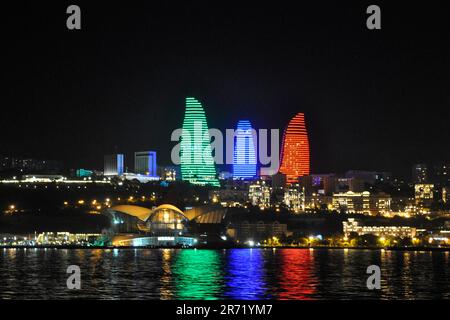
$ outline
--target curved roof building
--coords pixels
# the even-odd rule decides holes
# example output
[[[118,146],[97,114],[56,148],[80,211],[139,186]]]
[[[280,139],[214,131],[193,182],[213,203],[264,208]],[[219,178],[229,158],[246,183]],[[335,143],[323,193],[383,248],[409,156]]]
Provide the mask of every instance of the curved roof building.
[[[159,213],[163,212],[167,212],[171,211],[184,216],[185,215],[180,209],[175,206],[168,204],[164,204],[159,206],[152,210],[147,208],[133,205],[120,205],[112,207],[109,209],[118,212],[123,213],[130,216],[135,217],[144,222],[146,222],[152,216]]]
[[[298,177],[308,175],[310,174],[310,150],[308,136],[305,121],[304,113],[298,113],[289,123],[284,133],[281,155],[281,163],[280,172],[286,175],[286,183],[291,184],[298,182]]]
[[[194,208],[184,212],[175,206],[168,204],[164,204],[157,207],[152,210],[147,208],[131,205],[120,205],[109,208],[103,212],[111,217],[112,227],[109,231],[111,238],[111,243],[115,246],[192,246],[196,244],[195,234],[199,234],[198,230],[220,233],[223,220],[226,214],[224,208],[215,206]],[[206,229],[201,226],[207,226]]]
[[[216,175],[216,170],[212,153],[210,138],[208,127],[204,110],[200,102],[194,98],[187,97],[186,100],[186,108],[183,126],[183,131],[181,139],[181,148],[180,152],[181,160],[181,173],[183,181],[188,181],[193,184],[202,185],[220,186],[219,182]]]
[[[242,179],[252,179],[256,177],[257,173],[256,145],[254,140],[253,129],[249,120],[240,120],[237,125],[237,129],[235,135],[234,149],[233,168],[233,178],[237,180]]]
[[[148,219],[152,212],[152,210],[147,208],[133,205],[120,205],[110,208],[110,211],[111,210],[123,213],[130,216],[135,217],[144,222]]]

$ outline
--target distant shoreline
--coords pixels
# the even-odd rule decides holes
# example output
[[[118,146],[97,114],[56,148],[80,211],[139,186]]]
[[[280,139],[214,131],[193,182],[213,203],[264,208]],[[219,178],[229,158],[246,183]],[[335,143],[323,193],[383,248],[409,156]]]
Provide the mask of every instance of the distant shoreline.
[[[74,249],[93,250],[91,249],[111,250],[115,249],[122,250],[127,249],[125,250],[135,249],[139,250],[160,249],[170,249],[209,250],[244,249],[280,249],[319,250],[369,250],[374,251],[378,250],[393,251],[425,251],[450,252],[450,247],[403,247],[405,248],[391,247],[382,248],[380,247],[328,247],[318,246],[304,247],[282,246],[276,246],[272,247],[264,246],[257,247],[239,246],[209,246],[193,247],[185,248],[176,246],[166,247],[144,247],[122,246],[118,247],[114,246],[58,246],[54,245],[42,246],[6,246],[2,245],[0,249]]]

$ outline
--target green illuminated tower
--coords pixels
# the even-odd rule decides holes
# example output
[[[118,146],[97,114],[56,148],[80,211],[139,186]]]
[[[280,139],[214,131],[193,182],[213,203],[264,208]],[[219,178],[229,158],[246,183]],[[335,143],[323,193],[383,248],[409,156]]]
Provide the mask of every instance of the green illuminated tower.
[[[186,100],[186,108],[181,141],[181,172],[183,181],[188,181],[193,184],[203,185],[220,186],[216,175],[216,171],[210,143],[210,138],[205,113],[201,103],[194,98],[187,97]]]

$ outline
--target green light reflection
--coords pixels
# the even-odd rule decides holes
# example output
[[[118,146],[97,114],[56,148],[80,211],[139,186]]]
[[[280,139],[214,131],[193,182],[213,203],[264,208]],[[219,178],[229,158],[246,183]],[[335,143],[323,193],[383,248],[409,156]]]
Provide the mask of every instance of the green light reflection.
[[[175,294],[177,299],[198,300],[196,299],[209,300],[215,300],[220,298],[219,296],[223,288],[223,275],[221,265],[221,256],[217,251],[211,250],[180,250],[175,258],[175,262],[172,269],[176,290]]]

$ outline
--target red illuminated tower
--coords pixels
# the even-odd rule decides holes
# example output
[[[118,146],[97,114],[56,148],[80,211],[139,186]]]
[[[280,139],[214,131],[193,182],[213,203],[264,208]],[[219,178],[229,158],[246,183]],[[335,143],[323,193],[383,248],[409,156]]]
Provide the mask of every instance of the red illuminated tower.
[[[288,184],[290,184],[298,182],[298,177],[308,175],[310,174],[310,156],[308,136],[306,128],[304,114],[299,112],[289,123],[284,133],[281,155],[281,163],[280,172],[286,175],[286,180]]]

